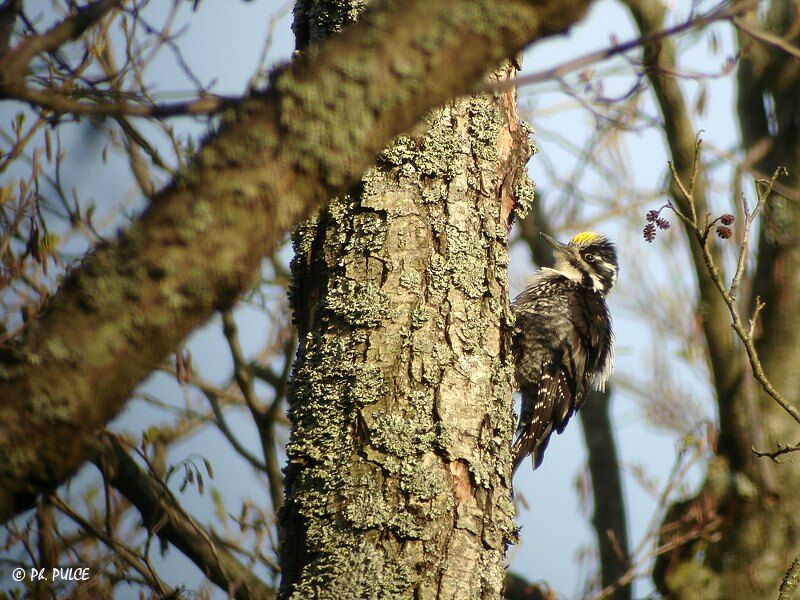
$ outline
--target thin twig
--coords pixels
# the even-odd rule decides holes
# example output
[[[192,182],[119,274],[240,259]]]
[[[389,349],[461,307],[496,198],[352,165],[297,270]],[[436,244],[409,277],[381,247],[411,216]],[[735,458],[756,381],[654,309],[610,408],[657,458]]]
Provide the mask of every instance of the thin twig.
[[[170,589],[161,581],[157,574],[148,569],[143,563],[143,558],[133,549],[111,535],[109,535],[100,528],[96,526],[82,516],[69,505],[57,496],[53,496],[51,499],[56,508],[85,530],[95,539],[100,541],[108,547],[119,559],[123,560],[140,574],[152,588],[163,594],[171,593]]]
[[[265,410],[261,407],[255,392],[247,361],[244,356],[238,336],[238,330],[231,309],[226,309],[221,312],[223,324],[223,333],[227,341],[234,365],[234,378],[257,424],[263,422]]]
[[[605,587],[592,597],[592,600],[604,600],[613,596],[616,590],[630,583],[645,572],[649,572],[649,566],[642,570],[642,565],[648,565],[654,557],[664,554],[673,548],[708,534],[717,525],[712,522],[705,526],[694,527],[678,536],[672,538],[666,543],[659,545],[658,538],[664,532],[664,527],[659,525],[664,520],[669,500],[684,480],[688,472],[697,462],[702,455],[702,447],[694,447],[691,455],[685,460],[687,448],[680,452],[667,479],[666,483],[660,494],[654,511],[646,529],[646,533],[631,554],[629,569],[613,584]],[[648,548],[652,540],[652,547]]]
[[[158,475],[146,453],[138,448],[132,448],[144,461],[148,471],[143,471],[126,449],[127,443],[120,437],[106,432],[99,441],[97,449],[97,462],[103,456],[102,466],[108,468],[110,483],[138,509],[147,528],[164,540],[174,545],[203,571],[207,577],[232,597],[248,600],[252,598],[275,598],[274,591],[229,552],[214,542],[206,531],[181,505],[165,483]]]
[[[476,92],[497,92],[521,86],[559,79],[572,72],[583,69],[596,63],[604,61],[638,47],[649,45],[682,32],[703,27],[715,22],[723,20],[731,20],[736,16],[757,6],[756,0],[733,4],[724,3],[705,14],[653,34],[643,36],[596,51],[588,53],[551,68],[528,75],[506,80],[484,84],[478,88]]]
[[[80,36],[109,12],[122,4],[124,0],[98,0],[76,10],[74,14],[58,23],[44,33],[31,36],[25,39],[13,50],[6,55],[0,58],[0,71],[5,81],[16,78],[20,80],[35,56],[40,53],[55,50],[67,42]]]
[[[790,600],[796,597],[797,590],[800,585],[800,556],[796,557],[788,568],[779,588],[779,595],[778,600]]]
[[[213,115],[227,108],[241,103],[245,97],[229,97],[212,94],[203,94],[186,101],[162,103],[106,102],[102,101],[90,102],[75,100],[72,96],[94,94],[88,90],[75,91],[69,96],[47,90],[35,89],[20,83],[3,83],[0,87],[0,96],[31,104],[58,114],[105,116],[122,116],[158,118],[199,115]]]
[[[754,334],[755,326],[758,320],[761,311],[765,306],[765,304],[758,295],[755,300],[755,305],[752,317],[750,319],[750,325],[748,335],[752,338]]]
[[[688,191],[674,167],[670,162],[670,169],[674,182],[684,195],[691,210],[692,216],[688,218],[670,203],[670,208],[687,224],[699,243],[707,270],[713,282],[717,288],[727,307],[732,321],[732,327],[744,346],[755,378],[760,384],[765,393],[774,400],[800,425],[800,412],[793,406],[776,390],[765,373],[751,335],[757,314],[753,316],[748,330],[743,324],[735,295],[743,273],[738,268],[730,287],[726,287],[720,274],[720,270],[711,253],[709,245],[709,234],[714,224],[718,219],[712,221],[709,215],[705,215],[703,226],[697,220],[693,189],[698,168],[702,142],[698,136],[696,142],[691,182]],[[743,239],[740,249],[739,263],[743,272],[743,254],[747,251],[752,221],[768,199],[778,176],[787,173],[784,167],[778,167],[769,180],[756,180],[756,189],[759,201],[752,212],[747,212]]]
[[[217,395],[206,389],[200,391],[202,391],[208,400],[213,412],[215,419],[215,424],[231,445],[242,457],[256,469],[263,472],[267,472],[267,466],[248,450],[244,446],[235,435],[228,425]]]
[[[790,44],[780,37],[763,30],[757,29],[750,26],[742,18],[731,18],[733,25],[749,36],[757,40],[777,48],[796,58],[800,58],[800,49]]]
[[[777,450],[773,451],[759,451],[754,448],[752,449],[755,454],[760,457],[768,457],[776,463],[781,463],[782,461],[778,460],[778,457],[782,455],[800,451],[800,443],[788,446],[784,446],[780,443],[777,443]]]

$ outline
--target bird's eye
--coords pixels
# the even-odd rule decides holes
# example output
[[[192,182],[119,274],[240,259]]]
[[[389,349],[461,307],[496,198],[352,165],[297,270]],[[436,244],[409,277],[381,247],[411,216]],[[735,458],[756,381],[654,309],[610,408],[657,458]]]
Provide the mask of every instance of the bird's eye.
[[[589,253],[584,256],[585,260],[590,263],[594,262],[596,258],[594,254]]]

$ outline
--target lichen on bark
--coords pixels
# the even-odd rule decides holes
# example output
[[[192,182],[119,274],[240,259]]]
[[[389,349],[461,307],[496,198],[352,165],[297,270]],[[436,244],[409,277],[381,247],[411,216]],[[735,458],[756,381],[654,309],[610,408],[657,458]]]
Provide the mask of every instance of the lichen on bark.
[[[380,154],[376,165],[351,194],[332,200],[329,209],[295,231],[291,299],[300,342],[290,393],[291,434],[286,472],[287,500],[281,516],[282,596],[294,598],[500,598],[505,570],[505,551],[515,532],[510,492],[509,443],[514,426],[511,402],[513,369],[509,344],[511,321],[507,285],[507,227],[514,190],[521,188],[530,151],[527,129],[516,119],[513,92],[463,98],[433,112],[409,134],[399,137]],[[295,32],[330,31],[318,19],[344,24],[361,2],[299,2],[295,14]],[[514,69],[507,64],[490,77],[511,77]]]

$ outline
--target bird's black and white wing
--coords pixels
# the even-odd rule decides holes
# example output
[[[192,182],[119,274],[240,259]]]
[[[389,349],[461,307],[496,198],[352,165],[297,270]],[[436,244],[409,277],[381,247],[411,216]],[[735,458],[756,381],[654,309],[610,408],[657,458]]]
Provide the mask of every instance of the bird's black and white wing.
[[[579,380],[583,382],[577,391],[574,409],[577,411],[585,400],[591,383],[601,390],[609,374],[613,359],[613,338],[610,317],[604,300],[597,295],[578,289],[569,294],[569,306],[570,318],[574,331],[570,347],[579,349],[584,356],[584,369]]]
[[[514,471],[528,455],[533,455],[534,469],[540,465],[550,437],[554,431],[561,433],[577,408],[581,392],[580,386],[586,370],[585,352],[576,351],[583,343],[582,333],[573,324],[573,302],[567,303],[559,302],[558,297],[563,297],[564,289],[558,294],[554,294],[554,286],[574,287],[565,278],[546,276],[536,281],[517,298],[512,305],[516,316],[515,337],[516,375],[522,398],[521,414],[513,449]]]

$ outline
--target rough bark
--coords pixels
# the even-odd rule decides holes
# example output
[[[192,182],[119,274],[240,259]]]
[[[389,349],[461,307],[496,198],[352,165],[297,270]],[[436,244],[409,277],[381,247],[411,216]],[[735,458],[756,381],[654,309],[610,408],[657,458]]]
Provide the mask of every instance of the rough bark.
[[[509,441],[514,427],[511,403],[513,367],[509,344],[510,320],[506,275],[508,217],[514,200],[529,201],[533,193],[523,170],[530,153],[526,130],[516,117],[514,92],[461,98],[428,115],[410,134],[399,137],[379,155],[377,165],[350,194],[339,198],[296,232],[292,301],[300,342],[290,397],[291,435],[286,473],[287,498],[281,516],[281,598],[501,598],[505,572],[505,552],[515,533],[511,496]],[[314,41],[355,16],[363,3],[308,1],[298,3],[294,20],[299,42]],[[513,77],[514,69],[506,65],[490,78]]]
[[[67,280],[42,316],[26,328],[22,338],[0,351],[0,454],[0,519],[31,507],[34,495],[64,482],[91,453],[86,441],[123,407],[133,388],[194,328],[208,319],[217,307],[230,305],[256,278],[262,257],[278,248],[285,232],[332,196],[347,189],[364,172],[381,147],[432,108],[469,89],[494,64],[517,53],[528,41],[562,31],[584,14],[588,1],[556,2],[466,0],[385,2],[361,23],[308,52],[290,67],[274,76],[270,90],[242,103],[206,141],[189,167],[155,197],[147,212],[113,241],[99,246]]]
[[[764,369],[772,384],[796,405],[800,400],[800,332],[797,327],[797,316],[800,312],[800,205],[797,200],[800,189],[800,71],[797,60],[777,49],[757,42],[740,31],[739,39],[742,52],[738,73],[738,110],[743,141],[749,166],[769,175],[779,165],[789,168],[790,176],[780,182],[786,194],[772,197],[761,221],[756,270],[751,283],[753,294],[767,303],[761,316],[757,348]],[[698,496],[672,507],[665,522],[681,524],[671,535],[703,529],[716,520],[712,533],[678,547],[660,560],[654,577],[662,592],[670,597],[737,598],[775,598],[787,567],[800,550],[800,503],[796,491],[800,485],[800,472],[795,462],[776,465],[764,463],[759,471],[772,476],[753,476],[753,470],[742,471],[724,455],[713,460],[705,483]],[[795,443],[800,437],[796,423],[751,381],[736,388],[729,402],[724,401],[724,389],[718,389],[721,418],[730,409],[744,410],[753,405],[750,419],[760,431],[758,444],[774,450],[777,443]],[[790,33],[789,43],[797,45],[798,12],[796,3],[779,0],[772,2],[763,21],[753,12],[744,17],[747,24],[780,36]],[[770,127],[766,104],[770,96],[774,105],[774,128]],[[752,444],[752,438],[744,437],[737,442],[743,447]]]

